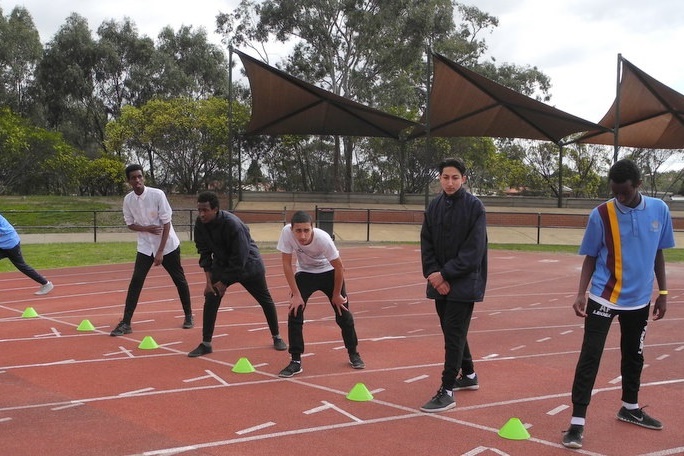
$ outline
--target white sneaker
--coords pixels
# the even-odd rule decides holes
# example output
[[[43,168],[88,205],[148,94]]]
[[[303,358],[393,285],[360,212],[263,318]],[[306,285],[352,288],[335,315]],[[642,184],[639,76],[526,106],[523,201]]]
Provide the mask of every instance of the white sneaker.
[[[42,285],[41,286],[39,290],[35,292],[35,295],[45,295],[49,293],[49,292],[53,290],[54,286],[49,280],[46,284]]]

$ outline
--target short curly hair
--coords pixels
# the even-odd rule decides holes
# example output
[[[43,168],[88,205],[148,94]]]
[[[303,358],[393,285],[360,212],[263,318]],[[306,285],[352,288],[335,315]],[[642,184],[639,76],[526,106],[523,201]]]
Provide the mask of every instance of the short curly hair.
[[[614,163],[611,167],[608,174],[609,181],[619,184],[623,183],[631,179],[632,185],[637,185],[641,180],[641,173],[636,163],[628,159],[621,159]]]

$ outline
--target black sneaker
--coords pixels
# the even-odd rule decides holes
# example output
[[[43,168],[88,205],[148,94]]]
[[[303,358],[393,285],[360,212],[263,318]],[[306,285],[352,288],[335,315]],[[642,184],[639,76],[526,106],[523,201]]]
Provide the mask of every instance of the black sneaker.
[[[463,390],[479,390],[479,385],[477,376],[475,373],[475,377],[472,379],[464,375],[459,376],[455,381],[455,385],[453,389],[454,391]]]
[[[291,361],[284,369],[279,372],[279,377],[288,378],[292,377],[297,374],[303,372],[303,368],[301,366],[301,362]]]
[[[203,343],[200,343],[197,348],[188,353],[188,357],[199,357],[213,352],[212,346],[208,346]]]
[[[349,355],[349,357],[350,363],[353,369],[365,369],[365,364],[362,359],[358,353],[357,353]]]
[[[182,326],[183,329],[190,329],[194,327],[194,320],[192,316],[191,315],[185,317],[184,322]]]
[[[121,321],[116,327],[115,329],[111,331],[110,336],[121,336],[125,334],[131,334],[132,332],[131,326],[123,321]]]
[[[617,414],[617,419],[626,422],[650,429],[660,430],[664,427],[661,422],[651,417],[643,411],[643,408],[632,410],[628,410],[623,405]]]
[[[282,351],[287,350],[287,345],[284,341],[280,336],[275,336],[274,338],[273,336],[273,341],[274,349],[278,351]]]
[[[449,395],[444,387],[440,387],[440,388],[437,392],[433,398],[420,408],[421,411],[429,413],[439,412],[448,410],[455,407],[455,401],[453,397]]]
[[[563,436],[562,443],[566,448],[577,449],[582,448],[583,435],[584,429],[584,425],[570,425],[569,430],[565,431]]]

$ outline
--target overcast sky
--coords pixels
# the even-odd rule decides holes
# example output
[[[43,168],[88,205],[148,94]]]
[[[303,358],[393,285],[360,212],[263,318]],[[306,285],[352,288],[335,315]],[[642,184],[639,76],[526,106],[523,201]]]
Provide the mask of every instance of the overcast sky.
[[[684,94],[684,60],[681,49],[684,42],[684,13],[680,0],[480,0],[467,2],[500,19],[499,25],[492,34],[484,37],[489,45],[488,56],[495,57],[497,61],[537,67],[552,79],[551,105],[592,122],[598,122],[610,107],[615,95],[617,57],[618,53],[645,72],[679,92]],[[129,18],[137,25],[139,33],[155,38],[163,26],[170,25],[176,30],[182,25],[205,28],[211,41],[220,45],[220,37],[215,34],[215,18],[219,11],[228,12],[239,0],[32,0],[14,1],[0,0],[3,15],[7,17],[15,6],[24,6],[31,14],[43,42],[49,41],[72,11],[87,18],[93,33],[104,20]],[[271,63],[279,60],[277,56],[270,56]]]

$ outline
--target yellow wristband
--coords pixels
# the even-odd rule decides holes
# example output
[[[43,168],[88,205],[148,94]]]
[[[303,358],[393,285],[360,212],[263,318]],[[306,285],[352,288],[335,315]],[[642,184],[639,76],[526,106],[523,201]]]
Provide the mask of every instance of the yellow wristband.
[[[660,290],[659,293],[659,295],[668,295],[668,291],[666,290]]]

